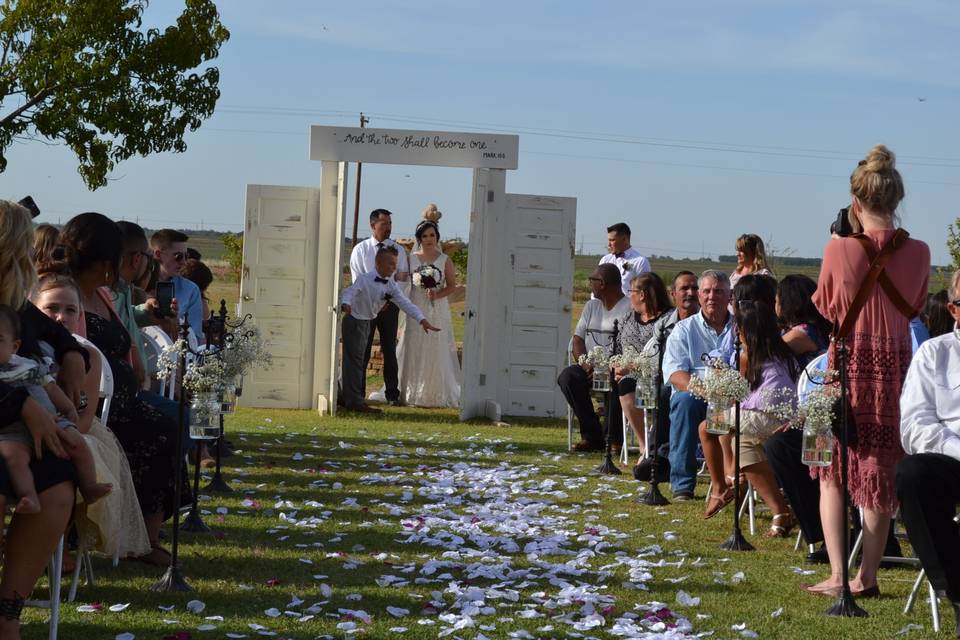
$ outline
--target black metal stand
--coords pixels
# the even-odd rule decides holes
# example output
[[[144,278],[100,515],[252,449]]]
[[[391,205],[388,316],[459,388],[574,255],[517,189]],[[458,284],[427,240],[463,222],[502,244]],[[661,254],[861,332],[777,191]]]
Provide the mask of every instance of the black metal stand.
[[[234,491],[226,482],[223,477],[221,471],[221,450],[224,440],[224,419],[222,413],[219,418],[220,424],[219,436],[215,448],[215,472],[210,482],[206,486],[204,490],[219,493],[230,493]]]
[[[858,617],[867,617],[868,613],[857,605],[853,597],[849,583],[849,505],[848,482],[848,423],[849,417],[847,413],[848,408],[849,386],[847,375],[847,349],[845,339],[841,338],[836,340],[835,347],[840,377],[841,391],[841,416],[842,424],[840,448],[841,458],[841,482],[843,513],[843,531],[842,582],[840,595],[834,604],[824,613],[829,616]]]
[[[752,551],[756,548],[744,538],[740,525],[740,453],[739,449],[741,424],[740,403],[738,400],[735,404],[734,439],[734,488],[733,529],[729,538],[719,545],[721,549],[739,551]],[[740,362],[741,346],[739,335],[735,333],[734,340],[735,365],[739,370]]]
[[[178,564],[179,535],[180,504],[182,485],[182,474],[184,461],[183,442],[183,431],[186,409],[186,393],[183,385],[183,381],[186,368],[186,353],[180,353],[178,361],[178,378],[180,389],[178,420],[175,442],[174,476],[173,517],[171,552],[170,564],[164,574],[150,589],[156,592],[188,592],[193,590],[180,571]],[[180,328],[180,338],[187,341],[189,327],[187,314],[184,314],[183,323]]]
[[[621,475],[622,473],[613,461],[612,452],[613,433],[612,426],[612,417],[613,413],[619,405],[619,399],[613,390],[613,376],[608,367],[608,373],[611,383],[611,390],[606,393],[605,421],[606,425],[605,451],[603,464],[596,468],[596,472],[603,475]],[[613,356],[617,352],[618,338],[618,321],[614,319],[611,343],[610,356]]]
[[[196,440],[194,449],[196,453],[194,463],[195,468],[193,486],[193,502],[190,510],[180,527],[182,531],[194,533],[207,533],[211,531],[210,527],[206,525],[203,521],[199,511],[199,484],[201,463],[201,450],[202,440]]]
[[[664,506],[670,504],[669,500],[663,495],[659,488],[659,482],[657,478],[658,468],[658,434],[660,430],[661,422],[667,414],[660,405],[663,385],[662,368],[666,336],[666,332],[662,327],[657,341],[658,355],[658,369],[656,389],[656,408],[646,413],[649,417],[652,413],[654,426],[652,444],[651,476],[647,493],[638,501],[642,504],[653,506]]]
[[[206,491],[217,493],[229,493],[233,492],[224,479],[221,472],[221,459],[228,456],[224,451],[224,419],[222,413],[219,417],[219,435],[214,448],[215,464],[215,472],[213,478],[205,487]],[[212,312],[208,324],[208,342],[222,348],[224,342],[227,325],[227,315],[226,302],[222,298],[217,317]]]
[[[616,465],[613,460],[612,451],[612,430],[611,419],[612,413],[615,409],[613,402],[619,403],[619,397],[618,399],[612,389],[611,391],[607,392],[606,425],[605,454],[604,460],[602,464],[596,468],[596,472],[603,475],[622,475],[621,471]]]

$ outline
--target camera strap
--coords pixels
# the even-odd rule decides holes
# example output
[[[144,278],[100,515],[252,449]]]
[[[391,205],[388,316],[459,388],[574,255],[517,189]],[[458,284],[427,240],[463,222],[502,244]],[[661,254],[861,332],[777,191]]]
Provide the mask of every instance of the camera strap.
[[[834,333],[834,338],[844,338],[849,335],[862,309],[878,282],[881,287],[901,313],[909,319],[915,316],[917,312],[901,295],[885,272],[886,265],[894,252],[903,246],[909,235],[904,229],[897,229],[893,236],[878,252],[869,238],[861,233],[849,237],[856,239],[864,249],[870,262],[869,269],[847,313],[839,327]]]

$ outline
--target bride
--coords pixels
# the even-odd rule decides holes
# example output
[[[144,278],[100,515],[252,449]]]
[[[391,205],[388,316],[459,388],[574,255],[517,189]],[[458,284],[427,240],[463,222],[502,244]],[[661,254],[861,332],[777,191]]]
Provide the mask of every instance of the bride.
[[[452,262],[441,250],[438,222],[442,214],[433,203],[423,211],[423,219],[415,230],[416,246],[409,256],[411,280],[410,300],[419,307],[428,321],[442,330],[427,335],[414,323],[406,323],[398,348],[399,376],[401,400],[409,404],[424,407],[460,407],[460,367],[454,339],[448,298],[457,288],[456,271]]]

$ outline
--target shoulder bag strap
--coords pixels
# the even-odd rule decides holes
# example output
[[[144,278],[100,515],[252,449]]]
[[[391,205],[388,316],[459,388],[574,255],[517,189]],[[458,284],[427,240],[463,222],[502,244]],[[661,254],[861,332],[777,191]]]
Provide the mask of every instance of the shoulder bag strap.
[[[912,319],[919,313],[919,309],[914,308],[900,293],[892,281],[887,273],[883,270],[878,279],[878,283],[880,286],[900,312],[908,319]],[[898,249],[909,236],[907,232],[899,229],[898,232],[902,231],[902,235],[893,237],[890,242],[895,243],[894,250]],[[869,242],[861,242],[871,262],[876,256],[876,248]]]
[[[871,260],[869,269],[847,313],[839,327],[834,333],[835,338],[844,338],[849,335],[857,318],[880,277],[883,273],[886,265],[895,250],[902,245],[908,234],[903,229],[898,229],[891,240],[884,245],[879,252],[875,252],[871,242],[866,236],[858,234],[852,237],[858,240]]]

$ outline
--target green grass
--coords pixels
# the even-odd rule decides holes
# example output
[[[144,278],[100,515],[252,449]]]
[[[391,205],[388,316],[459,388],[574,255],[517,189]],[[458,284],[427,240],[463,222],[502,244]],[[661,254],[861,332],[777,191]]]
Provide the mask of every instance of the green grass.
[[[830,601],[800,593],[797,584],[825,576],[822,567],[812,576],[799,576],[789,567],[802,565],[802,555],[792,551],[793,540],[750,538],[758,550],[747,554],[717,549],[730,530],[729,511],[710,521],[701,520],[702,500],[653,509],[636,503],[638,484],[629,476],[597,478],[590,472],[598,457],[566,453],[564,425],[554,420],[518,420],[509,427],[457,422],[453,411],[391,409],[383,418],[319,417],[312,412],[243,410],[227,419],[228,436],[242,452],[226,461],[225,474],[239,492],[204,501],[205,519],[217,534],[183,534],[181,553],[184,574],[197,591],[192,594],[155,594],[148,589],[161,572],[133,561],[112,569],[107,559],[95,558],[97,586],[80,588],[79,603],[63,605],[60,637],[72,640],[112,638],[127,631],[139,639],[160,638],[185,630],[195,638],[223,638],[228,631],[258,637],[247,625],[262,624],[283,638],[348,637],[338,628],[338,608],[365,610],[373,619],[362,627],[369,638],[436,638],[445,625],[420,610],[434,591],[445,591],[450,583],[466,579],[461,568],[444,568],[439,582],[405,587],[380,587],[374,581],[384,574],[418,577],[426,560],[440,557],[444,549],[418,544],[401,544],[400,515],[390,515],[386,502],[402,506],[404,518],[437,513],[434,501],[417,494],[431,474],[458,464],[536,466],[531,478],[512,487],[513,500],[544,501],[557,524],[532,532],[522,543],[570,530],[579,534],[609,526],[602,538],[612,545],[584,558],[585,575],[566,579],[596,585],[616,600],[606,626],[584,634],[607,638],[611,619],[655,599],[688,616],[697,632],[715,631],[718,638],[740,637],[730,626],[741,622],[764,638],[821,639],[891,637],[908,623],[921,623],[925,629],[905,637],[932,637],[928,609],[922,602],[910,617],[900,613],[915,570],[886,570],[881,573],[882,600],[860,602],[872,615],[864,620],[830,619],[821,615]],[[536,591],[555,597],[559,587],[534,579],[520,590],[519,602],[489,601],[497,613],[476,618],[497,628],[482,632],[489,638],[507,638],[509,630],[526,629],[536,637],[565,637],[571,627],[550,616],[578,610],[578,605],[563,606],[544,617],[524,621],[516,614]],[[662,545],[662,552],[649,555],[648,592],[624,587],[628,571],[615,565],[618,554],[633,559],[651,544]],[[273,619],[263,613],[271,607],[286,610],[294,593],[305,601],[296,611],[324,601],[315,617],[303,623],[285,615]],[[448,508],[464,517],[463,536],[472,517],[482,513],[482,496],[459,493],[464,503]],[[26,610],[24,638],[46,638],[45,612]],[[318,516],[317,528],[289,526],[279,516],[295,509],[274,505],[280,500],[292,501],[299,519]],[[96,601],[106,604],[131,603],[123,612],[78,613],[77,604]],[[535,567],[525,554],[499,550],[495,556],[518,568]],[[555,480],[565,493],[548,497],[533,489],[531,481]],[[678,607],[675,601],[678,588],[703,599],[699,607]],[[388,484],[360,484],[365,475],[390,472],[398,475]],[[184,604],[195,597],[207,605],[201,616],[185,611]],[[384,613],[387,605],[407,608],[413,613],[398,620]],[[476,638],[479,630],[473,626],[449,637]],[[481,517],[478,523],[487,534],[497,535],[494,524]],[[556,555],[543,560],[576,563],[573,556]],[[319,594],[320,582],[334,588],[330,599]],[[568,547],[579,551],[590,547],[574,537]],[[770,525],[769,514],[759,515],[760,531]],[[947,607],[943,628],[952,629],[953,620]],[[196,631],[204,623],[215,624],[216,632]],[[412,502],[400,502],[403,490],[412,491]],[[492,582],[476,577],[471,583],[487,588]],[[389,632],[395,625],[409,628],[405,635]],[[733,585],[729,580],[740,571],[746,580]],[[553,632],[536,632],[545,624],[553,625]],[[206,621],[204,616],[223,616],[223,621]],[[404,565],[415,567],[412,574],[401,573]],[[422,617],[437,624],[417,624]],[[243,507],[245,497],[257,504]],[[323,506],[306,506],[313,499]]]

